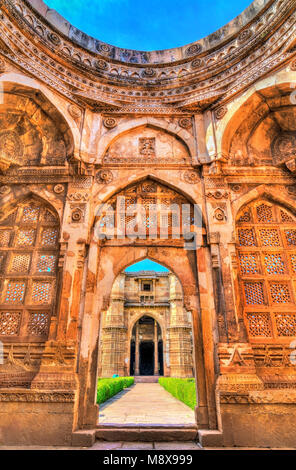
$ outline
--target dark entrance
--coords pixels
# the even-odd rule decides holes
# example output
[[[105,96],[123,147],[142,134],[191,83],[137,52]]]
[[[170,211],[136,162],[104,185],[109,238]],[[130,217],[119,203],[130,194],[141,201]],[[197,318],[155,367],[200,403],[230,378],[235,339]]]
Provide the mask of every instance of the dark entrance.
[[[154,343],[149,341],[150,342],[146,341],[140,343],[140,375],[149,376],[153,375],[154,373]]]
[[[130,363],[130,375],[133,376],[135,375],[135,342],[133,341],[131,341],[131,353],[130,358],[131,356]]]

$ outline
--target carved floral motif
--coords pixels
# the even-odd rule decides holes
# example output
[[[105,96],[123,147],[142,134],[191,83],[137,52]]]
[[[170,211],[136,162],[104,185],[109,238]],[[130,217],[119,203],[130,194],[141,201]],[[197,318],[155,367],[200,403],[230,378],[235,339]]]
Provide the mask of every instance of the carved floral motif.
[[[113,181],[113,173],[109,170],[100,170],[96,175],[96,179],[97,183],[102,184],[107,184]]]

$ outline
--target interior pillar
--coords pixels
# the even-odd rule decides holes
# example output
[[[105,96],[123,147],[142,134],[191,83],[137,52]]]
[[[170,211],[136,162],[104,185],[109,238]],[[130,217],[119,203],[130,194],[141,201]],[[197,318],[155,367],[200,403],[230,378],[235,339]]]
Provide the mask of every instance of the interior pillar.
[[[154,375],[158,376],[159,374],[158,353],[158,334],[157,323],[155,319],[154,321]]]
[[[136,332],[135,349],[135,376],[140,375],[140,366],[139,368],[140,363],[139,344],[139,324],[137,321],[136,328]]]

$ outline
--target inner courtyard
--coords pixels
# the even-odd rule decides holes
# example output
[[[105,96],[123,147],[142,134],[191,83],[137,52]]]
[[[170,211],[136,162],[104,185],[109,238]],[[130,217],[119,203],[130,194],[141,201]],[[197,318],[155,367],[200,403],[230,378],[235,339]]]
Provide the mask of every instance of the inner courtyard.
[[[140,376],[193,377],[194,370],[193,361],[192,327],[190,312],[186,312],[184,306],[182,288],[180,283],[174,274],[170,272],[145,271],[133,272],[122,272],[116,279],[112,289],[110,306],[106,313],[102,323],[100,337],[100,362],[98,375],[103,377],[122,376]]]

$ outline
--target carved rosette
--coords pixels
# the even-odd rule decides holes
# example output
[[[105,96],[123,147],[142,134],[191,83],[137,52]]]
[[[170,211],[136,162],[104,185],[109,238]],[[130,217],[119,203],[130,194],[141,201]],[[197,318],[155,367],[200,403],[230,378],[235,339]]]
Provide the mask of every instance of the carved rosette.
[[[83,222],[84,218],[85,210],[85,205],[71,205],[72,212],[71,213],[71,219],[73,223],[78,223]]]
[[[61,40],[59,36],[56,34],[52,32],[48,33],[48,38],[52,44],[53,43],[55,46],[59,46],[61,44]]]
[[[292,62],[291,61],[290,68],[292,71],[296,71],[296,59],[295,58]]]
[[[252,34],[253,34],[251,30],[249,29],[247,29],[243,31],[239,34],[238,38],[239,42],[243,42],[251,38]]]
[[[11,188],[9,186],[3,185],[1,186],[0,187],[0,194],[3,195],[8,194],[6,193],[10,192]]]
[[[189,56],[197,54],[201,52],[202,48],[203,47],[199,44],[193,44],[187,48],[185,52],[186,56]]]
[[[82,112],[80,108],[76,105],[74,104],[70,104],[68,107],[68,111],[71,117],[75,120],[79,120],[81,118]]]
[[[98,184],[107,184],[113,181],[113,173],[109,170],[100,170],[96,175],[96,180]]]
[[[222,106],[218,108],[214,111],[215,117],[218,121],[219,120],[223,118],[227,113],[228,110],[226,106]]]
[[[108,63],[105,61],[101,59],[97,60],[96,60],[94,64],[95,69],[100,70],[100,71],[103,70],[107,70],[108,68]]]
[[[56,185],[55,185],[53,189],[56,194],[61,194],[63,193],[65,188],[64,187],[62,184],[58,184]]]
[[[154,69],[150,68],[147,68],[143,70],[142,75],[145,78],[151,78],[155,77],[156,73]]]
[[[194,59],[191,64],[191,67],[194,69],[201,67],[203,64],[204,63],[202,59],[198,58],[196,59]]]
[[[185,129],[188,129],[192,127],[192,123],[190,118],[188,117],[183,118],[179,119],[178,124],[179,122],[179,126]]]
[[[226,220],[226,216],[224,210],[218,207],[214,212],[214,217],[218,222],[222,222]]]
[[[100,52],[101,52],[105,54],[109,54],[111,51],[111,47],[107,44],[97,44],[96,49]]]
[[[116,119],[112,118],[113,117],[108,117],[103,120],[103,125],[108,129],[112,129],[116,127],[117,126],[117,122]]]
[[[199,180],[199,176],[197,172],[192,170],[188,170],[183,173],[183,180],[187,183],[192,184],[196,184]]]

